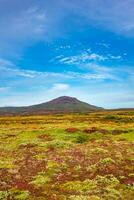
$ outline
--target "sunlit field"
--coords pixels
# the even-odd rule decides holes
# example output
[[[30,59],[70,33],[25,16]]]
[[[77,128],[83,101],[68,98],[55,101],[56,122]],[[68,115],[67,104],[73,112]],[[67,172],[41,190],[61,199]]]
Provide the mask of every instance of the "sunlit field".
[[[134,181],[134,142],[134,111],[108,111],[106,112],[99,112],[87,114],[79,114],[35,116],[0,117],[0,199],[3,200],[85,200],[134,200],[134,189],[133,185]]]

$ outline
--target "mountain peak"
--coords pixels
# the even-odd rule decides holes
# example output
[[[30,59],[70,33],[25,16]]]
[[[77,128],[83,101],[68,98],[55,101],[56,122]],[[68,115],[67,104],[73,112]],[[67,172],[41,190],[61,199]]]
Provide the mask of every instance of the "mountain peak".
[[[76,103],[80,101],[77,99],[78,98],[67,96],[63,96],[56,98],[48,102],[51,103],[57,104],[66,103]]]

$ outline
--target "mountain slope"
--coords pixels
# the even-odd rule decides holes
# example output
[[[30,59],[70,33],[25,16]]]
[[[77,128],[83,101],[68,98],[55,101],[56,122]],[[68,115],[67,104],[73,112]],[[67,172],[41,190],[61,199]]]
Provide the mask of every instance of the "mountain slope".
[[[12,114],[10,115],[17,114],[23,115],[26,114],[39,114],[56,113],[69,113],[78,112],[82,113],[101,110],[104,108],[97,107],[81,101],[73,97],[63,96],[58,98],[57,98],[45,103],[43,103],[36,105],[29,106],[23,107],[6,107],[0,108],[0,113],[1,115],[8,114]]]

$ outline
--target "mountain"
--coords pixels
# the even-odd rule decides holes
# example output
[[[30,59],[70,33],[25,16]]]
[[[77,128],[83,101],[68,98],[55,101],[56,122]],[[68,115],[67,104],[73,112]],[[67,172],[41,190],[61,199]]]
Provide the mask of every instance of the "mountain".
[[[0,110],[0,115],[24,115],[39,114],[43,114],[60,113],[84,113],[88,112],[95,111],[103,110],[103,108],[94,106],[87,103],[81,101],[74,97],[62,96],[45,103],[43,103],[36,105],[21,107],[1,107]]]

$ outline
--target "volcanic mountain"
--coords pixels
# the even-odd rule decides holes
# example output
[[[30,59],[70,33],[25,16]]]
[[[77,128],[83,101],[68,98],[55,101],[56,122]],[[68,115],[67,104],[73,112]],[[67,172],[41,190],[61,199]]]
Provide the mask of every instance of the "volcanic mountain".
[[[0,115],[24,115],[39,114],[43,114],[60,113],[85,113],[95,111],[103,110],[103,108],[92,105],[89,104],[81,101],[74,97],[62,96],[45,103],[43,103],[36,105],[21,107],[0,107]]]

